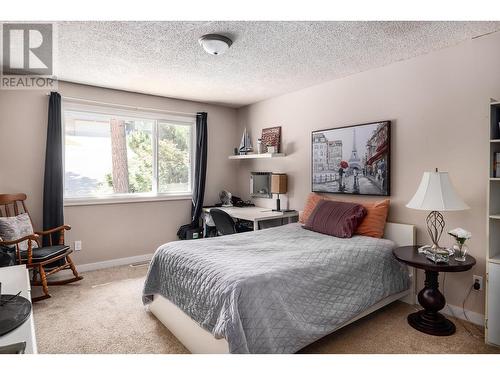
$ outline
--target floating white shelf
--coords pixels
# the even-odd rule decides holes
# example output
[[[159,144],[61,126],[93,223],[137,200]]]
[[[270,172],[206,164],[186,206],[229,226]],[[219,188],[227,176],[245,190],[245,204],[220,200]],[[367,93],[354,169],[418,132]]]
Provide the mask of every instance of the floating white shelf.
[[[500,181],[500,178],[497,177],[497,178],[490,177],[489,180],[492,181]]]
[[[490,214],[489,217],[491,219],[500,219],[500,214]]]
[[[268,153],[261,153],[263,154],[258,154],[238,155],[231,155],[227,158],[232,159],[260,159],[269,158],[284,157],[287,155],[283,153],[272,153],[274,154]]]
[[[491,139],[490,142],[493,143],[500,143],[500,139]]]

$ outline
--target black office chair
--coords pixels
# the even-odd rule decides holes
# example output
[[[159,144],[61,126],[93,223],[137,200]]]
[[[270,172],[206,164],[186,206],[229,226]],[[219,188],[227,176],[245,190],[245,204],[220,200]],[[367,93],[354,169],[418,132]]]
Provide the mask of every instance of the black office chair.
[[[233,219],[229,214],[222,210],[215,208],[210,209],[210,214],[215,224],[217,231],[220,235],[228,235],[247,231],[251,231],[252,229],[245,226],[240,223],[235,223]]]

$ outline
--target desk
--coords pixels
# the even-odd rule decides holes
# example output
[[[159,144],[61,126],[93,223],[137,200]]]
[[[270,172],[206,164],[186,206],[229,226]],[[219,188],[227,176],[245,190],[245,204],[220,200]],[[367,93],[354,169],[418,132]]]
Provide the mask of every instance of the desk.
[[[2,284],[2,294],[16,294],[20,291],[22,296],[31,301],[31,287],[28,272],[25,265],[13,266],[0,268],[0,281]],[[33,317],[33,309],[30,316],[21,326],[1,337],[0,338],[0,346],[4,346],[23,341],[26,342],[25,354],[37,354],[37,349]]]
[[[228,213],[232,217],[237,219],[244,220],[252,221],[254,226],[254,230],[258,230],[260,222],[268,220],[281,219],[287,219],[287,224],[292,222],[292,218],[298,217],[299,213],[298,211],[284,212],[280,212],[274,211],[270,208],[258,207],[254,206],[248,207],[207,207],[203,208],[203,212],[209,213],[211,208],[217,208],[222,210]]]

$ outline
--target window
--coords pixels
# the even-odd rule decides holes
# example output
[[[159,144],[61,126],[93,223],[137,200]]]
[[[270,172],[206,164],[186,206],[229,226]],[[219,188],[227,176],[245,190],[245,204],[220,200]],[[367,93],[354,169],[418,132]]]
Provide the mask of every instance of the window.
[[[65,203],[88,201],[128,200],[190,195],[192,190],[192,150],[194,118],[124,110],[111,107],[97,107],[84,105],[77,103],[64,103],[64,156],[65,178]]]

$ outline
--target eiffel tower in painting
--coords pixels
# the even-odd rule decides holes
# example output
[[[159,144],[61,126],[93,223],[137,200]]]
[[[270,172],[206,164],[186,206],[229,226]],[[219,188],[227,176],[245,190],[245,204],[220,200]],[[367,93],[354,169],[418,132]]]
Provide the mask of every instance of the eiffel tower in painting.
[[[348,162],[349,166],[349,168],[352,172],[355,169],[361,170],[362,166],[361,165],[361,160],[358,155],[357,151],[356,140],[356,130],[354,127],[353,132],[353,144],[350,158]]]

